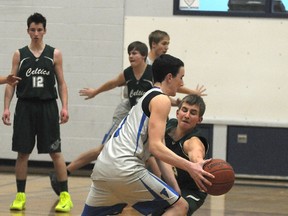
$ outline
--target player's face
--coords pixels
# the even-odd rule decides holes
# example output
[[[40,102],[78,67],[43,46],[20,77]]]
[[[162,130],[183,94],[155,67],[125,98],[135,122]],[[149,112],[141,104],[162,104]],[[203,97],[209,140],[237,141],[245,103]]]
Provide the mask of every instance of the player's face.
[[[33,22],[33,23],[30,24],[30,26],[27,30],[28,33],[30,37],[33,42],[40,42],[38,41],[42,42],[43,38],[44,34],[45,36],[46,30],[45,28],[44,28],[42,23],[37,24]]]
[[[157,43],[154,43],[152,44],[153,48],[155,51],[156,57],[160,56],[160,55],[164,54],[168,51],[170,40],[170,38],[168,37],[164,37],[160,42],[156,44]]]
[[[171,83],[169,96],[175,96],[177,91],[178,91],[178,89],[184,85],[183,79],[185,72],[184,67],[180,67],[179,70],[178,74],[174,77],[171,78]]]
[[[135,50],[133,50],[129,53],[129,57],[130,65],[133,67],[135,67],[143,63],[144,61],[145,63],[145,56],[142,56],[139,51],[138,51],[134,49]]]
[[[202,117],[199,116],[199,109],[200,109],[198,105],[189,105],[188,103],[184,102],[181,107],[181,108],[177,110],[176,115],[178,122],[179,127],[180,127],[185,130],[190,130],[196,127],[196,125],[202,121]]]

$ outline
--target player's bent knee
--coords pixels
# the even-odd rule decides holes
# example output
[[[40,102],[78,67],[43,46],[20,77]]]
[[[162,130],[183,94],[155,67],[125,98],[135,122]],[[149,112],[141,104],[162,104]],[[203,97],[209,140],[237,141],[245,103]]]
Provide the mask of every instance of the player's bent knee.
[[[176,207],[179,214],[177,215],[187,215],[189,208],[189,206],[187,202],[184,198],[181,197],[173,206],[175,209]]]
[[[53,152],[49,153],[49,154],[52,160],[58,160],[62,158],[62,153],[60,152]]]

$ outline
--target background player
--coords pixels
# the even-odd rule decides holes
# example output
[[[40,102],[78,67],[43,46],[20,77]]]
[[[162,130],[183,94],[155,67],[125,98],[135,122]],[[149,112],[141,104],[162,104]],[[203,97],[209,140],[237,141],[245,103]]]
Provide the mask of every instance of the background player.
[[[17,191],[16,198],[10,206],[10,210],[24,210],[26,203],[26,196],[25,191],[29,157],[35,145],[35,139],[37,136],[37,148],[39,154],[47,153],[51,156],[59,183],[61,193],[59,201],[55,208],[56,211],[69,212],[73,205],[68,190],[66,166],[64,158],[61,152],[61,145],[59,119],[59,115],[57,103],[57,92],[55,86],[55,77],[57,81],[58,92],[61,100],[62,106],[60,114],[60,123],[66,123],[69,117],[68,112],[68,96],[66,83],[64,79],[62,63],[62,55],[60,51],[44,43],[43,39],[46,32],[46,18],[41,14],[35,13],[27,18],[27,32],[31,39],[30,44],[16,51],[13,56],[11,74],[17,75],[22,79],[17,86],[16,93],[18,99],[15,110],[13,130],[12,150],[18,152],[15,168]],[[7,85],[5,90],[4,109],[2,119],[5,125],[11,125],[10,120],[10,104],[13,97],[15,88]]]

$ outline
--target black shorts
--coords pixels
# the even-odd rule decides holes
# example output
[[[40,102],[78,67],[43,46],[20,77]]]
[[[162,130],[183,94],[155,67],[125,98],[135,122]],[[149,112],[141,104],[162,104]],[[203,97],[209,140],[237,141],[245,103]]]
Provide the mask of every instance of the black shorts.
[[[15,110],[14,119],[13,131],[12,146],[12,150],[17,152],[26,153],[31,153],[34,148],[36,139],[37,139],[37,147],[38,153],[44,153],[61,152],[60,126],[59,123],[59,114],[57,102],[56,100],[49,100],[45,101],[41,100],[28,100],[18,99]]]
[[[189,206],[187,216],[191,216],[194,212],[202,206],[207,196],[207,193],[194,189],[187,189],[181,188],[181,196],[188,202]],[[158,216],[164,214],[165,210],[166,209],[161,209],[152,213],[152,216]]]
[[[207,196],[207,193],[197,190],[185,189],[181,188],[181,194],[184,199],[188,202],[189,206],[188,214],[186,215],[191,215],[198,209],[202,206]]]

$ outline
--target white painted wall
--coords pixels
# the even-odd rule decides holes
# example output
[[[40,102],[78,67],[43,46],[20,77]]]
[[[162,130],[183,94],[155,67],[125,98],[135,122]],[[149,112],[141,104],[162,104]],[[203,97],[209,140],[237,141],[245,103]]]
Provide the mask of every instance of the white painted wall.
[[[169,33],[171,39],[168,53],[183,60],[185,64],[186,74],[184,78],[185,85],[194,89],[198,83],[206,86],[208,95],[205,99],[207,106],[207,110],[205,114],[205,121],[211,123],[270,126],[288,126],[287,117],[288,103],[285,99],[288,89],[286,82],[288,78],[287,68],[288,48],[288,42],[286,38],[288,34],[288,21],[283,19],[238,18],[181,16],[167,17],[125,17],[125,30],[124,45],[127,46],[131,41],[138,40],[148,43],[148,34],[155,29],[160,29]],[[128,59],[124,57],[124,65],[127,64]]]

